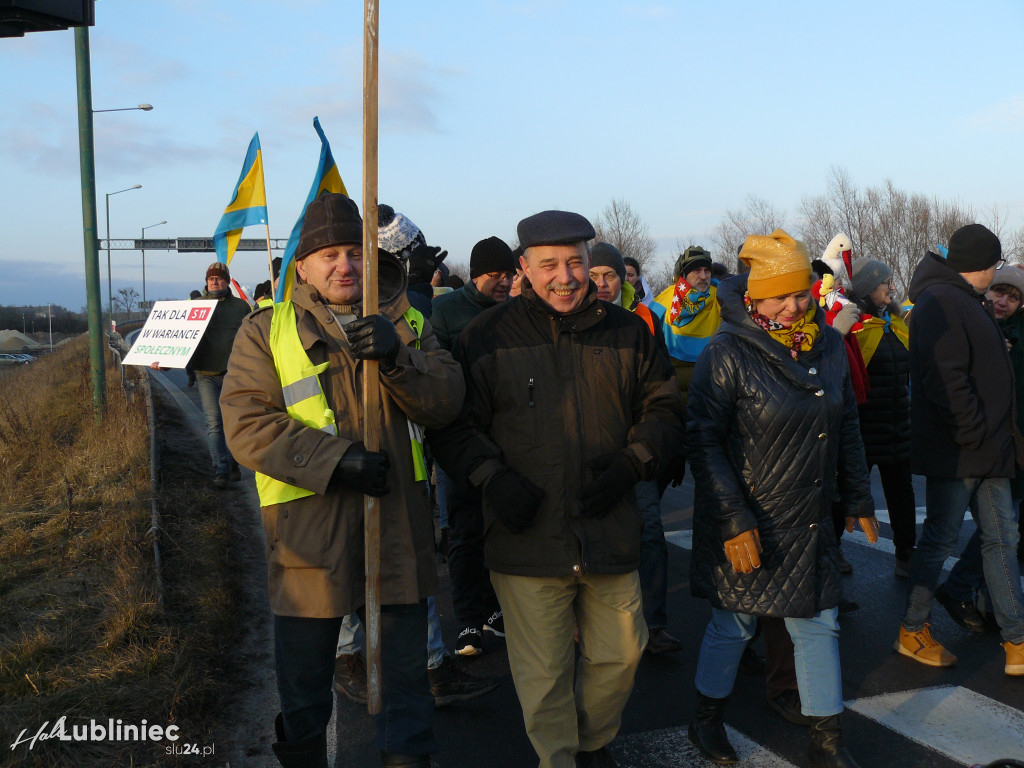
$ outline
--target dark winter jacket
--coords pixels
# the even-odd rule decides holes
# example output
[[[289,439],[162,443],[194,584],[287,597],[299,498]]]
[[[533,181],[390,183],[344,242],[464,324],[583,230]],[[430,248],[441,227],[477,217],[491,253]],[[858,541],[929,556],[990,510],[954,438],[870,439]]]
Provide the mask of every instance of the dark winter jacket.
[[[861,313],[873,315],[855,335],[866,358],[864,340],[871,338],[871,352],[866,368],[869,386],[866,403],[859,407],[859,420],[868,465],[885,465],[909,461],[911,451],[909,368],[909,349],[893,330],[893,318],[898,318],[899,308],[893,303],[886,309],[890,319],[888,323],[879,314],[879,310],[865,299],[858,302]]]
[[[433,301],[431,321],[435,334],[443,347],[450,350],[454,347],[459,335],[472,319],[485,310],[500,303],[482,294],[471,280],[462,287],[450,293],[436,297]]]
[[[234,296],[229,292],[224,296],[213,296],[204,290],[202,300],[216,299],[218,302],[204,334],[189,362],[189,368],[198,373],[213,374],[223,374],[227,369],[233,343],[237,332],[243,321],[251,313],[251,308],[247,302]]]
[[[914,307],[910,328],[910,355],[912,447],[912,472],[931,477],[959,478],[1014,477],[1019,436],[1015,428],[1014,390],[1012,369],[1004,338],[992,313],[970,284],[938,257],[929,253],[918,265],[911,280],[909,295]]]
[[[824,311],[818,306],[815,317],[821,331],[812,349],[793,359],[789,350],[750,320],[742,300],[746,287],[745,274],[725,280],[719,286],[723,323],[696,363],[688,401],[688,448],[696,485],[691,580],[692,594],[707,598],[715,607],[747,614],[804,618],[837,604],[841,591],[831,506],[837,483],[846,516],[871,517],[874,513],[843,336],[826,324]],[[724,542],[756,527],[762,544],[761,567],[749,575],[735,572],[724,552]]]
[[[637,568],[643,522],[633,493],[626,493],[602,519],[583,518],[578,500],[584,486],[598,475],[586,465],[594,459],[625,450],[642,463],[645,479],[654,478],[660,459],[684,441],[683,408],[672,371],[643,320],[627,310],[597,300],[593,283],[581,306],[570,314],[559,314],[538,298],[526,280],[522,294],[480,314],[465,328],[453,353],[462,364],[467,386],[466,404],[459,419],[451,427],[426,434],[442,467],[452,477],[466,477],[477,488],[507,466],[544,490],[545,495],[534,522],[521,534],[512,533],[490,509],[484,492],[485,566],[493,571],[526,576],[566,576],[580,570],[592,573],[627,573]]]

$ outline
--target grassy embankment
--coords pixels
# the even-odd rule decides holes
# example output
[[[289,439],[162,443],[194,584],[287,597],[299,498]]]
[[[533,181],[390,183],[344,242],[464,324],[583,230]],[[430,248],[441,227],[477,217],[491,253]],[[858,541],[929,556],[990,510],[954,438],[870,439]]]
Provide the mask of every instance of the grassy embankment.
[[[32,364],[0,373],[0,766],[136,766],[172,764],[181,759],[165,757],[165,744],[42,740],[10,748],[24,728],[23,740],[65,715],[69,735],[73,724],[114,721],[179,726],[182,742],[209,743],[215,714],[221,714],[228,683],[225,668],[237,625],[235,578],[230,572],[231,532],[198,471],[192,478],[180,465],[171,485],[160,481],[166,539],[162,546],[166,590],[164,607],[159,603],[150,526],[150,449],[144,389],[127,401],[120,387],[118,369],[107,366],[107,414],[99,423],[93,416],[87,340],[83,337]],[[183,466],[206,464],[195,456]]]

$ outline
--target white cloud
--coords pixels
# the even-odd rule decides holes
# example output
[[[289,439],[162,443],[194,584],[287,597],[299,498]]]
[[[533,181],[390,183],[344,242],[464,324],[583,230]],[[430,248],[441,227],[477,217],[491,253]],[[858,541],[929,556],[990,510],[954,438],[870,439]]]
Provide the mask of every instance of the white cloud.
[[[1001,132],[1018,132],[1024,130],[1024,95],[1018,95],[1006,99],[988,108],[969,116],[965,121],[968,127],[978,130]]]

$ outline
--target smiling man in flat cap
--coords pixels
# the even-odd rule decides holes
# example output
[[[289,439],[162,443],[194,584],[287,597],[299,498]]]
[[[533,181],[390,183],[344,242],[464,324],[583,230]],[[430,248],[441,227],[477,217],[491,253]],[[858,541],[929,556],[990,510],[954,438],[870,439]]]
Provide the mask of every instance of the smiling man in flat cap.
[[[453,352],[464,368],[467,401],[455,425],[427,434],[443,469],[482,490],[486,565],[504,614],[509,659],[528,734],[544,768],[616,765],[605,747],[615,736],[647,636],[637,572],[642,524],[633,489],[638,481],[655,477],[661,456],[683,438],[681,397],[671,368],[644,322],[626,309],[597,300],[597,289],[588,278],[588,241],[595,236],[591,224],[579,214],[545,210],[518,223],[524,274],[522,295],[478,315],[463,331]],[[575,671],[574,625],[579,625],[580,661]]]

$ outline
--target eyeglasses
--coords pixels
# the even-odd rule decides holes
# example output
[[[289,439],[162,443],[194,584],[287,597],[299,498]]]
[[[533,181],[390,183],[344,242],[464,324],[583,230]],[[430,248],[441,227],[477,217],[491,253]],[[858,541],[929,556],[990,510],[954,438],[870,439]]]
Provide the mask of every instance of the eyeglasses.
[[[487,273],[487,277],[493,279],[514,279],[516,276],[516,272],[490,272],[492,273]]]
[[[996,264],[996,269],[999,269],[1003,267],[1006,263],[1005,259],[999,259]]]

